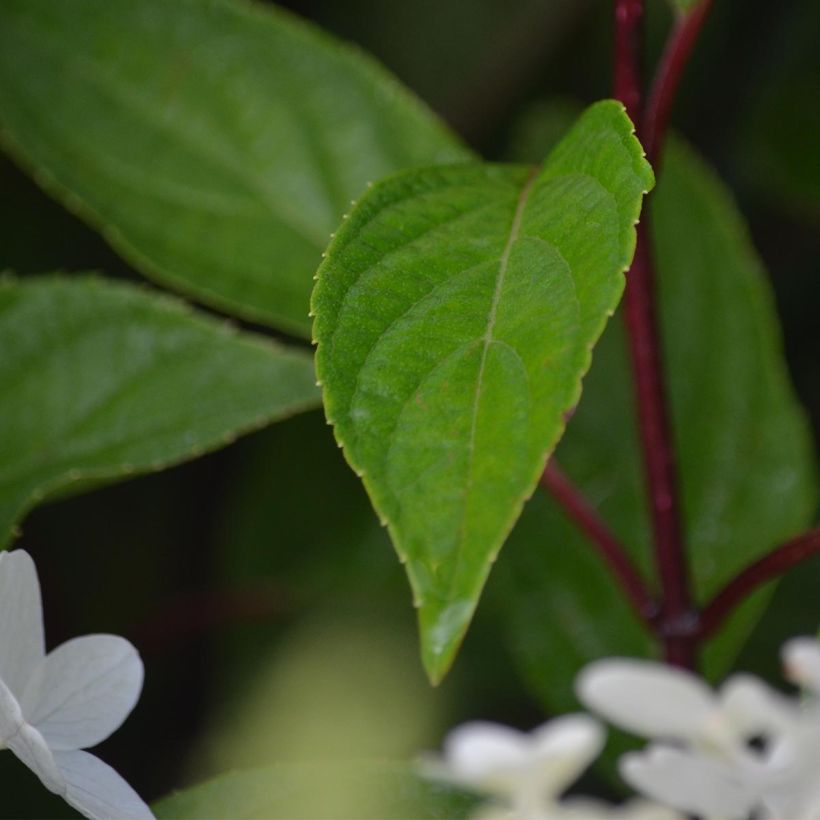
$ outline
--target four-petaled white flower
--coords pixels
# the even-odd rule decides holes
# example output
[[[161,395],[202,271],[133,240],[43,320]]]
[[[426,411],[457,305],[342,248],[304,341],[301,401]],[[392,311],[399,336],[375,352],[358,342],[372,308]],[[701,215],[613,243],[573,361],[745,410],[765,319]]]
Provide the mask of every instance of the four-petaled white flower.
[[[0,553],[0,749],[8,748],[38,775],[44,785],[92,820],[140,820],[153,817],[152,812],[120,775],[97,757],[82,750],[103,741],[120,726],[136,704],[142,687],[143,667],[135,648],[123,638],[109,635],[91,635],[70,640],[46,655],[39,584],[34,564],[26,552]]]
[[[478,809],[471,820],[600,820],[604,818],[623,820],[669,820],[677,815],[643,803],[615,809],[596,801],[581,799],[558,800],[560,796],[598,754],[603,746],[604,732],[600,724],[589,716],[578,714],[557,718],[527,734],[499,724],[483,722],[468,723],[457,728],[445,737],[443,758],[427,762],[423,770],[428,775],[494,798],[496,803]]]
[[[715,693],[701,679],[686,671],[647,661],[610,659],[589,664],[576,681],[576,691],[583,704],[620,727],[655,741],[645,751],[624,755],[619,762],[623,778],[640,792],[675,808],[704,817],[743,818],[755,811],[769,817],[806,820],[819,817],[817,762],[820,744],[820,710],[808,716],[797,703],[774,691],[753,676],[738,675],[731,678]],[[791,663],[793,678],[820,685],[820,651],[803,641],[786,652],[787,669]]]

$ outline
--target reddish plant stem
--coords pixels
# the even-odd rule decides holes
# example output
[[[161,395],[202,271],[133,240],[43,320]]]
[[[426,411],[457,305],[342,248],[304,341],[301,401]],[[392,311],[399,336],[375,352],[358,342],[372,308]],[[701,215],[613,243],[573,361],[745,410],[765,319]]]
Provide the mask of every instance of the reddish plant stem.
[[[650,238],[645,219],[639,225],[635,256],[628,275],[625,299],[625,315],[634,380],[639,428],[654,536],[655,559],[662,591],[661,620],[671,634],[677,630],[675,625],[690,618],[692,609],[684,544],[680,519],[674,448],[662,368],[660,339],[655,310],[654,273],[651,256]],[[673,654],[679,658],[682,654],[676,650]]]
[[[697,636],[700,641],[707,639],[719,629],[737,605],[746,599],[753,591],[771,581],[811,556],[820,554],[820,527],[792,539],[748,566],[718,592],[702,611]]]
[[[668,39],[658,66],[647,101],[642,122],[641,138],[649,160],[653,165],[657,164],[660,152],[666,133],[673,103],[684,70],[705,21],[712,7],[713,0],[703,0],[688,13],[679,15]]]
[[[641,116],[642,97],[640,71],[640,57],[642,50],[642,25],[644,13],[644,0],[615,0],[615,39],[613,84],[614,96],[623,103],[633,123],[640,123]]]
[[[562,506],[566,513],[589,538],[620,584],[631,605],[640,618],[648,624],[652,624],[658,613],[658,606],[631,561],[627,552],[585,497],[571,482],[554,462],[549,462],[542,475],[540,482]]]
[[[696,647],[693,642],[680,634],[691,621],[693,611],[680,517],[674,447],[663,372],[660,336],[656,314],[656,303],[649,231],[644,218],[638,227],[635,257],[628,273],[625,297],[625,316],[633,374],[640,436],[654,537],[654,553],[662,590],[661,610],[658,631],[663,643],[667,660],[677,665],[694,667]],[[615,45],[614,92],[639,128],[644,124],[640,77],[642,0],[615,0]],[[676,71],[659,76],[654,88],[657,97],[668,111],[688,50],[676,64]]]
[[[661,345],[657,320],[650,238],[645,217],[638,227],[635,256],[627,277],[625,312],[635,387],[639,427],[653,526],[655,557],[662,588],[660,612],[626,553],[580,492],[576,490],[554,465],[547,466],[540,483],[554,495],[577,525],[589,536],[611,568],[634,608],[663,643],[667,662],[694,669],[699,645],[721,627],[732,611],[756,589],[812,555],[820,554],[820,528],[798,536],[747,567],[722,589],[701,612],[693,607],[682,532],[672,431],[663,376]],[[680,15],[668,40],[644,112],[641,92],[640,67],[643,0],[615,0],[614,93],[635,123],[651,162],[657,164],[668,126],[670,113],[679,83],[698,36],[714,1],[703,0],[688,13]]]

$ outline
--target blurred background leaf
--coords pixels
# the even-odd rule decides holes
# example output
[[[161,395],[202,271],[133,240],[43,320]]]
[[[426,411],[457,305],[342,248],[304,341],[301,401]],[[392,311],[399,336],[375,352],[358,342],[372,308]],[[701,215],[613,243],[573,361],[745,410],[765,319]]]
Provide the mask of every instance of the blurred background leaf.
[[[369,58],[279,11],[227,0],[142,0],[138,3],[109,0],[70,5],[32,0],[11,0],[0,5],[0,122],[4,144],[45,189],[100,230],[110,243],[140,270],[207,303],[303,336],[309,334],[308,303],[312,274],[332,231],[366,183],[406,167],[470,158],[469,152],[416,100]]]
[[[19,281],[7,277],[0,282],[0,347],[13,353],[0,362],[0,391],[4,396],[0,444],[0,547],[8,542],[14,523],[34,504],[71,484],[89,482],[98,484],[140,472],[155,471],[232,442],[238,435],[319,404],[310,354],[246,334],[240,334],[223,323],[197,315],[177,301],[135,287],[86,276],[48,277]]]
[[[460,820],[467,817],[476,800],[469,797],[422,780],[416,776],[411,767],[382,763],[367,764],[281,765],[229,774],[160,801],[154,808],[158,820],[201,820],[205,817],[230,817],[239,820],[420,820]]]

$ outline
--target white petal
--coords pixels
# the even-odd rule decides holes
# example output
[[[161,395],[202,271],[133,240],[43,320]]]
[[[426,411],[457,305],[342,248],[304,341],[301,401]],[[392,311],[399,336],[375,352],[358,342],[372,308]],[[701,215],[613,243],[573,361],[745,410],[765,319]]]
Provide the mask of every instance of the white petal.
[[[40,589],[35,566],[29,555],[21,550],[0,553],[0,677],[16,697],[20,697],[26,682],[33,668],[45,656],[45,650]]]
[[[667,807],[648,802],[640,799],[635,799],[624,805],[619,808],[617,815],[618,820],[684,820],[683,816]]]
[[[51,753],[43,737],[35,729],[25,722],[20,705],[9,688],[0,679],[0,748],[8,747],[33,771],[37,774],[49,790],[59,793],[62,786],[62,780],[58,772]]]
[[[637,790],[651,798],[678,810],[704,817],[739,818],[746,817],[756,802],[756,796],[749,793],[740,775],[719,761],[660,745],[653,745],[645,752],[626,754],[620,758],[619,767],[622,777]]]
[[[604,731],[599,722],[586,715],[567,715],[553,720],[534,730],[531,736],[531,754],[534,773],[542,792],[552,796],[558,795],[576,779],[592,760],[598,756],[604,744]]]
[[[820,724],[815,713],[809,713],[793,730],[781,736],[773,746],[761,779],[761,793],[765,803],[770,806],[776,817],[820,818],[820,813],[806,807],[815,804],[820,810],[820,780],[817,769],[820,758]]]
[[[584,704],[618,726],[645,737],[664,739],[694,739],[698,736],[700,728],[712,715],[716,707],[716,700],[712,692],[699,678],[685,671],[653,662],[633,660],[601,660],[587,665],[576,680],[576,693]]]
[[[444,765],[455,781],[495,794],[506,795],[515,790],[521,778],[520,772],[528,760],[528,739],[525,734],[509,727],[487,722],[471,722],[458,727],[448,734],[444,742]]]
[[[54,753],[54,758],[65,781],[64,799],[86,817],[96,820],[148,820],[154,817],[150,809],[131,787],[115,770],[93,755],[83,751],[64,751]]]
[[[62,794],[64,785],[62,777],[55,762],[53,755],[41,734],[34,728],[27,723],[23,723],[16,734],[6,741],[8,748],[37,775],[48,790],[57,794]]]
[[[724,683],[720,690],[720,697],[724,718],[737,738],[748,739],[756,735],[764,735],[770,739],[791,731],[800,717],[800,712],[791,701],[773,690],[760,680],[750,675],[741,674],[733,676]]]
[[[450,780],[482,792],[504,798],[515,806],[519,813],[530,813],[570,784],[599,752],[603,744],[603,729],[597,721],[586,715],[569,715],[550,722],[527,734],[498,724],[476,722],[464,725],[451,732],[445,740],[445,760],[425,766],[427,776]]]
[[[800,686],[810,689],[816,694],[820,694],[820,642],[816,638],[806,637],[798,637],[787,641],[782,650],[782,657],[787,678]]]
[[[0,749],[4,748],[7,740],[15,734],[24,722],[24,720],[19,703],[14,695],[0,678]]]
[[[91,635],[68,641],[50,653],[34,670],[23,694],[21,705],[27,720],[40,731],[54,751],[78,749],[92,746],[104,740],[120,726],[136,704],[142,687],[143,667],[135,648],[123,638],[109,635]]]

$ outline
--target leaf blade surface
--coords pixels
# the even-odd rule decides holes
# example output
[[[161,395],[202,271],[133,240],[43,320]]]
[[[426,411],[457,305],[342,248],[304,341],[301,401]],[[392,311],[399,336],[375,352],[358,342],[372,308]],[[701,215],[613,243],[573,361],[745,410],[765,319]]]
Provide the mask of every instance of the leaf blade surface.
[[[175,300],[156,296],[145,290],[86,276],[62,277],[46,276],[31,280],[0,279],[0,344],[6,353],[0,362],[0,388],[4,397],[0,435],[0,541],[7,544],[15,520],[44,497],[79,481],[111,481],[128,475],[160,469],[227,444],[240,434],[317,405],[319,401],[310,355],[248,334],[240,334],[223,323],[199,316]]]
[[[652,186],[652,175],[621,106],[609,101],[592,106],[540,169],[485,165],[424,169],[400,175],[372,188],[339,230],[319,274],[314,300],[317,371],[324,386],[326,411],[351,464],[360,474],[406,565],[419,611],[423,658],[431,678],[439,680],[451,663],[493,561],[563,429],[563,413],[576,403],[592,347],[621,295],[624,271],[634,249],[634,228],[643,192]]]
[[[110,243],[143,273],[219,308],[307,337],[310,277],[338,220],[367,182],[414,165],[469,159],[472,155],[413,97],[373,60],[282,11],[227,0],[138,0],[91,0],[78,4],[12,0],[0,6],[0,127],[5,145],[48,191],[103,232]]]

